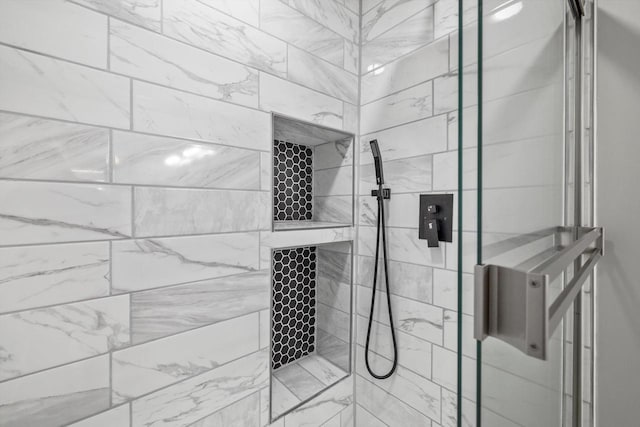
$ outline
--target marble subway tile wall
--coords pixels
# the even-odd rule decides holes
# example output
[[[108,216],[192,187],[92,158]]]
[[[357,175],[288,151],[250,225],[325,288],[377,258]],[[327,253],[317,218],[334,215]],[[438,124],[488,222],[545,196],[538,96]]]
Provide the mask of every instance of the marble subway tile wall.
[[[270,256],[272,248],[353,241],[354,228],[271,232],[271,111],[350,132],[358,132],[360,2],[353,0],[30,0],[0,0],[0,262],[0,426],[136,427],[141,426],[269,426]],[[349,377],[277,421],[273,426],[354,426],[353,377]]]
[[[457,185],[442,187],[437,184],[457,173],[457,162],[441,165],[436,159],[456,152],[457,140],[451,129],[457,107],[455,63],[450,62],[457,24],[457,2],[449,0],[366,0],[362,2],[362,58],[361,77],[359,190],[356,321],[356,426],[456,426],[457,290],[456,264],[450,260],[452,243],[441,243],[439,248],[428,248],[426,242],[418,239],[419,194],[454,192]],[[387,372],[393,355],[389,328],[394,328],[397,335],[399,365],[395,374],[387,380],[376,380],[365,370],[364,351],[372,292],[376,231],[377,201],[370,196],[370,190],[376,186],[374,168],[368,142],[377,138],[382,153],[386,185],[391,188],[392,197],[387,203],[390,284],[394,323],[390,325],[384,293],[378,290],[371,334],[370,363],[375,372]],[[453,92],[440,90],[439,81],[451,82]]]

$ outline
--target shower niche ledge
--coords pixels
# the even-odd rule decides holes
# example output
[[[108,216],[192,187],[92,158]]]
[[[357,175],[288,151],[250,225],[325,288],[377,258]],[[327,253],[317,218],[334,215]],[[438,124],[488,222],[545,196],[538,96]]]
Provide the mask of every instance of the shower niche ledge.
[[[354,135],[346,132],[294,119],[273,113],[273,124],[272,180],[273,184],[273,230],[278,231],[321,228],[352,227],[354,222]]]

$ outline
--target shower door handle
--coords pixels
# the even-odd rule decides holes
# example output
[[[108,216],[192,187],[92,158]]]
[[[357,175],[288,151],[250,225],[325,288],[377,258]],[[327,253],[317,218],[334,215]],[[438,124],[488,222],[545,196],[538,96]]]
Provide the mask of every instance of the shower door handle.
[[[475,292],[474,337],[481,341],[490,336],[501,340],[515,347],[531,357],[547,360],[547,345],[550,338],[603,254],[604,232],[602,228],[566,227],[553,228],[554,237],[554,249],[551,256],[545,256],[544,260],[531,269],[518,269],[491,264],[475,266],[474,275]],[[584,256],[588,258],[574,274],[570,282],[565,286],[552,303],[549,303],[549,287],[553,280],[561,274],[577,260],[582,260]],[[562,233],[578,237],[568,245],[562,246],[556,243]]]

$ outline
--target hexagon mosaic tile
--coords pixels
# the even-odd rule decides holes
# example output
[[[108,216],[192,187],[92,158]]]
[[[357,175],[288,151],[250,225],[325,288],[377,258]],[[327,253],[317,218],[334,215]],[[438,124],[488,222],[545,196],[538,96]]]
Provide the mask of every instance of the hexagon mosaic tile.
[[[274,140],[274,221],[288,221],[312,220],[313,212],[313,191],[312,187],[313,173],[313,150],[309,147],[284,141]]]
[[[316,246],[274,250],[272,265],[272,299],[273,297],[271,342],[272,348],[272,368],[277,369],[314,352],[315,348],[316,313]]]

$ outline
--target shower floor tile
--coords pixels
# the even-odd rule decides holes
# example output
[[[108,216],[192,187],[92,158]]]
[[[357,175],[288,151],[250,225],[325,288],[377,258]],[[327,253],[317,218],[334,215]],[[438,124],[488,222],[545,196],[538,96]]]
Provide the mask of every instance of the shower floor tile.
[[[287,365],[273,372],[272,381],[272,410],[274,418],[280,415],[320,392],[328,386],[345,377],[348,373],[317,354],[312,354]]]

